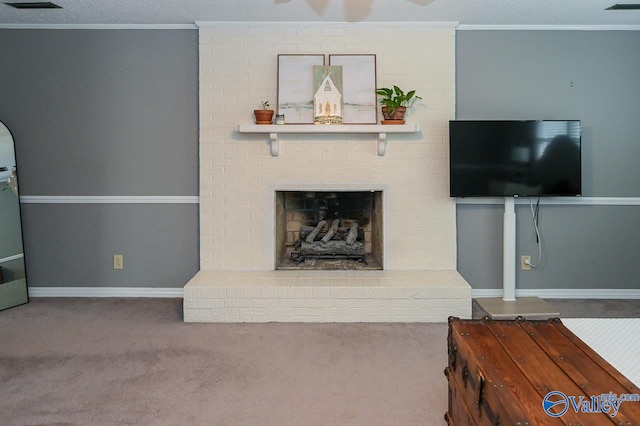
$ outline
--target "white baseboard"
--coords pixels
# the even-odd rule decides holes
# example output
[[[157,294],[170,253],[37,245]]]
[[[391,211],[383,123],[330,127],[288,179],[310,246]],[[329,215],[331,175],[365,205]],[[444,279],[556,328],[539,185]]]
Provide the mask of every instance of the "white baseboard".
[[[516,297],[538,297],[548,299],[640,299],[640,289],[520,289],[516,291]],[[503,293],[503,289],[472,289],[472,298],[502,297]]]
[[[123,297],[156,298],[183,298],[183,288],[151,288],[139,287],[135,288],[121,287],[28,287],[29,297]]]
[[[29,287],[29,297],[126,297],[159,298],[183,298],[184,288],[153,288],[139,287],[135,288],[121,287]],[[518,289],[515,297],[537,297],[551,299],[640,299],[640,289]],[[471,298],[502,297],[502,289],[471,289]]]

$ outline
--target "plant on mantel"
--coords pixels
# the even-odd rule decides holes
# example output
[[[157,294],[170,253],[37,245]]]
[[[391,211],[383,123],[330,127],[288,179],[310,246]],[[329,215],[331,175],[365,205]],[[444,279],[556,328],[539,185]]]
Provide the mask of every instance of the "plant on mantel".
[[[273,117],[274,113],[274,109],[269,109],[269,101],[263,101],[261,105],[263,108],[254,110],[255,120],[256,118],[256,124],[272,124]]]
[[[392,89],[390,88],[380,88],[376,89],[376,94],[382,98],[378,101],[382,106],[382,112],[384,119],[381,123],[386,124],[404,124],[405,122],[404,118],[407,109],[414,105],[416,101],[423,99],[416,95],[414,90],[407,91],[406,93],[395,84]]]

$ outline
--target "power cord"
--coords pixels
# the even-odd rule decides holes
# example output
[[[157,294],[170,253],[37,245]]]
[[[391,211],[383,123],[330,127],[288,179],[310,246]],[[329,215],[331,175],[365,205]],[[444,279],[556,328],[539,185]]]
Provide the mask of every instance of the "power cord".
[[[535,268],[541,264],[542,258],[542,246],[540,233],[539,226],[539,217],[540,197],[538,197],[534,208],[531,198],[529,198],[529,202],[532,216],[532,220],[536,236],[536,241],[538,248],[538,260],[535,264],[530,260],[525,260],[525,264],[529,265],[530,267]]]

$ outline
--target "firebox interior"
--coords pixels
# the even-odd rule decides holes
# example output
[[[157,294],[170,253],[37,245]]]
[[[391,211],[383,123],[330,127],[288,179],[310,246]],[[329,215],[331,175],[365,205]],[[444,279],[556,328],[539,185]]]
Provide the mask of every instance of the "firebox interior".
[[[382,220],[383,206],[382,191],[276,191],[276,257],[276,269],[318,269],[322,270],[349,269],[383,269],[383,225]]]

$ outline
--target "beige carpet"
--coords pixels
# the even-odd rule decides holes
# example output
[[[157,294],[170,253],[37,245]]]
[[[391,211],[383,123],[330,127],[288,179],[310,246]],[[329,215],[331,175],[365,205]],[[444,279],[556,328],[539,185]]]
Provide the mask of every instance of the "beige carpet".
[[[414,425],[445,425],[443,418],[447,405],[447,383],[443,373],[446,362],[446,324],[187,324],[182,322],[181,299],[32,299],[31,303],[0,313],[0,425]]]

